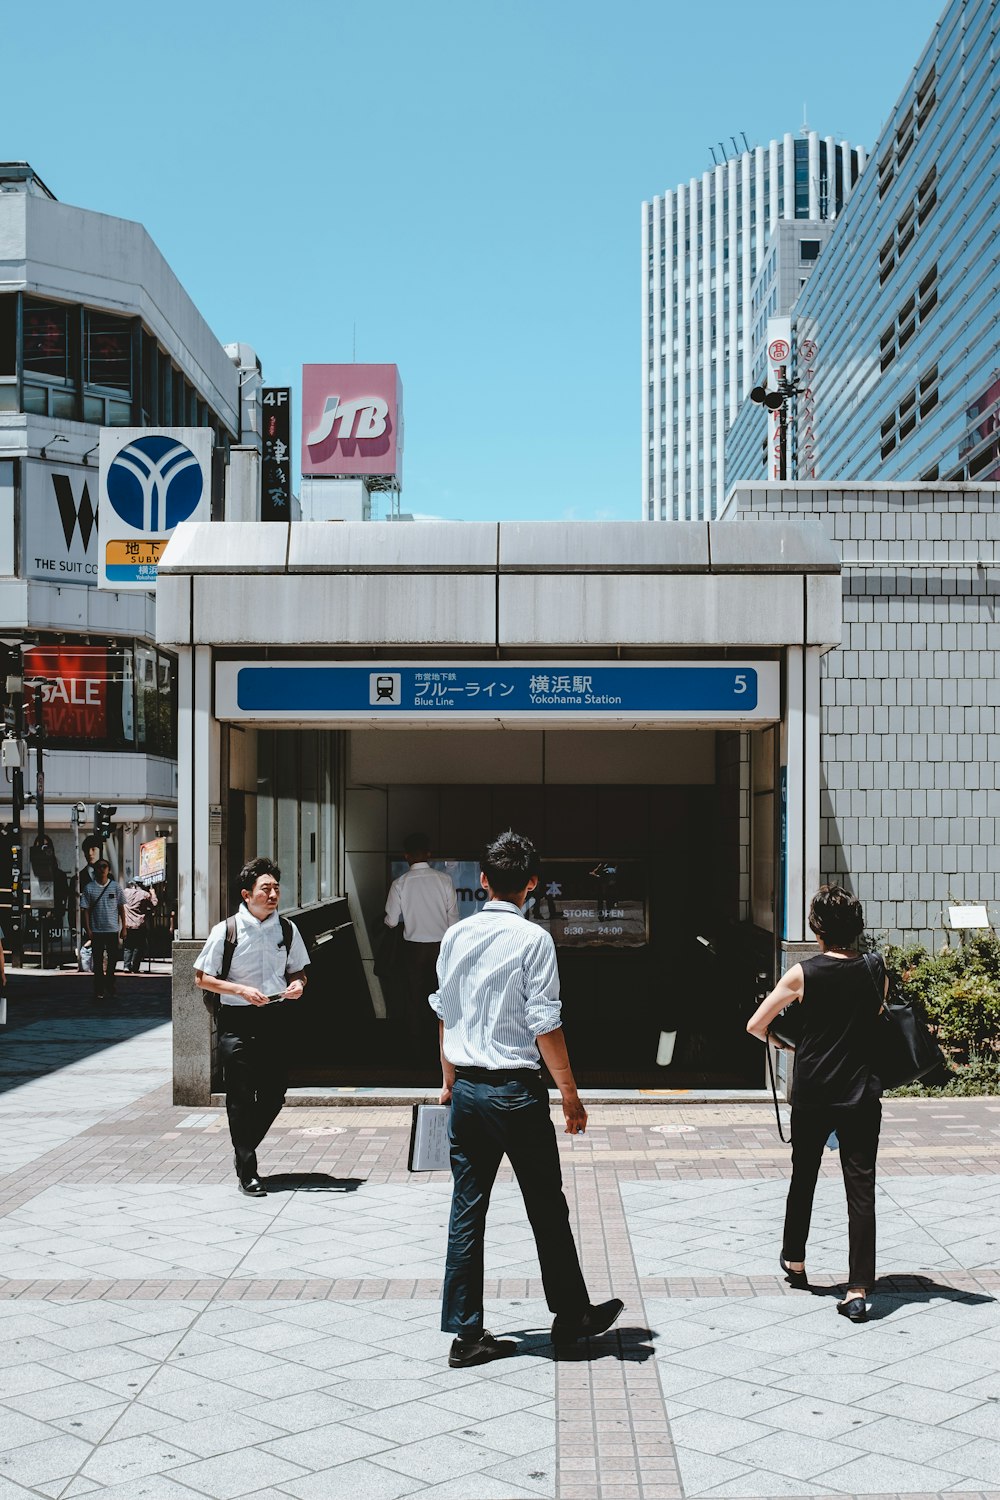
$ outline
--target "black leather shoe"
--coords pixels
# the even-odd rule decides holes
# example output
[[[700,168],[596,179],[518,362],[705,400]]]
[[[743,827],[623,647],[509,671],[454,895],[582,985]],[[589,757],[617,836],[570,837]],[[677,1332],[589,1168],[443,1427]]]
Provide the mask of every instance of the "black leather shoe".
[[[462,1368],[484,1363],[511,1355],[515,1352],[516,1344],[510,1340],[498,1340],[490,1333],[484,1330],[476,1340],[453,1339],[447,1362],[451,1368]]]
[[[256,1197],[267,1196],[267,1191],[263,1183],[259,1177],[255,1174],[239,1179],[239,1187],[241,1192],[246,1195]]]
[[[837,1303],[837,1312],[847,1318],[854,1323],[866,1323],[868,1319],[868,1311],[866,1302],[864,1298],[855,1298],[846,1300]]]
[[[624,1309],[624,1304],[620,1299],[612,1298],[600,1304],[592,1305],[580,1316],[557,1315],[552,1323],[551,1336],[554,1343],[568,1343],[602,1334],[612,1327]]]
[[[778,1257],[780,1266],[791,1286],[796,1289],[807,1289],[809,1284],[805,1270],[795,1271],[790,1268],[783,1255]]]

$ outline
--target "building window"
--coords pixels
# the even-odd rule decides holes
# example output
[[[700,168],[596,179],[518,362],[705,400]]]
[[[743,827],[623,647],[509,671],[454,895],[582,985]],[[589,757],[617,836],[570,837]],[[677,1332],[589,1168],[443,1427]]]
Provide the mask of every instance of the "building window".
[[[890,366],[931,314],[938,302],[938,268],[936,262],[926,274],[915,291],[907,298],[880,336],[880,365],[883,372]]]
[[[16,366],[17,320],[17,295],[0,295],[0,411],[15,411],[17,402]]]
[[[819,256],[821,245],[820,240],[808,239],[804,239],[800,242],[799,251],[799,257],[801,262],[815,261]]]
[[[927,369],[916,384],[887,415],[881,425],[881,455],[883,459],[888,459],[895,450],[914,430],[919,422],[926,418],[939,402],[938,369],[936,364]]]

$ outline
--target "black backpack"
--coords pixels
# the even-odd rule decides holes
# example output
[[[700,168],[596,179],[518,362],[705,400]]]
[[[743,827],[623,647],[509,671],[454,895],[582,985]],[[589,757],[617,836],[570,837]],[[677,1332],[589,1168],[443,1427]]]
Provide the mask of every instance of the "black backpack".
[[[230,971],[237,943],[236,915],[230,915],[226,920],[226,929],[221,966],[216,977],[227,979]],[[281,945],[289,955],[293,934],[292,923],[288,918],[278,915],[282,934]],[[202,998],[207,1010],[217,1021],[221,1004],[221,997],[214,993],[205,993]]]

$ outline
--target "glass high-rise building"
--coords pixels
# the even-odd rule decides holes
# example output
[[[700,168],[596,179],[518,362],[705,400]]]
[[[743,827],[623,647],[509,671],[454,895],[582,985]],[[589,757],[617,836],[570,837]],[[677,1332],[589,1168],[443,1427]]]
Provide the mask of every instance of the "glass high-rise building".
[[[1000,478],[1000,204],[996,178],[1000,133],[1000,9],[994,0],[950,0],[877,141],[869,167],[795,307],[794,334],[799,370],[808,354],[813,422],[810,465],[797,477],[827,481],[990,481]],[[733,472],[730,481],[751,477]]]
[[[774,225],[786,219],[829,220],[841,214],[867,158],[864,149],[807,131],[740,152],[642,206],[643,383],[643,460],[642,517],[652,520],[707,519],[719,512],[725,496],[724,436],[752,381],[751,290]]]

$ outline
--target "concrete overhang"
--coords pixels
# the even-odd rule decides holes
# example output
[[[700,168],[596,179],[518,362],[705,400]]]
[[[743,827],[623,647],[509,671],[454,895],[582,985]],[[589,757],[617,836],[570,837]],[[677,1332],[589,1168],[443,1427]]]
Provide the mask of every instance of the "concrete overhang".
[[[644,523],[185,523],[178,527],[160,561],[157,589],[157,638],[163,645],[470,648],[486,651],[526,646],[672,648],[836,646],[841,638],[840,556],[818,520],[809,521],[648,524]]]

